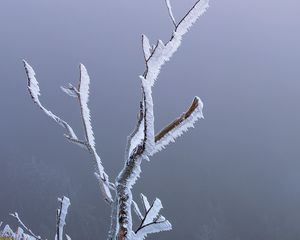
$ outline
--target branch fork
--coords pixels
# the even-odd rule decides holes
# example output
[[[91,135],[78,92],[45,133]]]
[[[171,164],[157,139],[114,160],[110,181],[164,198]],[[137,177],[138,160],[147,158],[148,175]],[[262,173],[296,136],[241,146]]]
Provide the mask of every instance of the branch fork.
[[[152,46],[146,35],[142,35],[142,47],[146,68],[144,72],[140,77],[141,85],[141,99],[139,109],[137,125],[127,139],[127,145],[125,151],[125,160],[124,165],[114,183],[110,182],[95,147],[95,140],[90,118],[90,110],[88,106],[90,78],[84,65],[80,63],[80,78],[78,87],[74,87],[71,83],[68,87],[62,87],[62,90],[68,95],[77,99],[79,103],[83,127],[85,135],[84,141],[79,139],[69,124],[48,110],[41,104],[39,99],[40,93],[39,85],[35,77],[35,73],[32,67],[24,60],[24,64],[28,80],[28,90],[33,100],[39,107],[47,115],[60,125],[66,129],[65,136],[70,142],[80,146],[87,150],[92,155],[96,168],[95,176],[98,180],[104,200],[112,207],[111,224],[108,240],[123,240],[144,239],[148,234],[163,231],[171,230],[172,227],[169,221],[159,214],[162,207],[161,201],[157,199],[150,205],[146,197],[142,194],[141,197],[145,211],[143,215],[134,201],[131,189],[140,175],[141,169],[141,163],[163,149],[189,129],[193,127],[198,120],[203,118],[203,103],[199,97],[194,98],[189,108],[175,120],[170,123],[159,132],[155,134],[152,88],[159,75],[162,66],[170,59],[180,46],[183,37],[198,18],[205,12],[209,5],[209,0],[198,0],[177,24],[172,9],[170,0],[165,0],[169,16],[174,26],[174,31],[169,40],[165,43],[160,39]],[[134,232],[132,224],[132,206],[141,221],[140,225]],[[57,237],[62,234],[58,231]],[[111,190],[115,193],[112,197]],[[62,210],[58,213],[62,214]]]

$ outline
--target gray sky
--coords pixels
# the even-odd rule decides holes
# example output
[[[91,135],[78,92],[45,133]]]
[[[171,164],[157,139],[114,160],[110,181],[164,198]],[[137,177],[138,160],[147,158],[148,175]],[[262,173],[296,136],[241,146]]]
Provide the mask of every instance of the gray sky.
[[[159,196],[164,206],[163,214],[173,223],[174,231],[149,237],[149,239],[181,239],[198,240],[208,232],[212,232],[210,240],[291,240],[300,239],[300,127],[299,94],[300,84],[300,2],[296,0],[256,0],[250,1],[229,0],[225,1],[211,1],[210,8],[185,37],[182,46],[169,63],[165,65],[153,91],[157,131],[185,110],[196,94],[203,99],[205,119],[176,142],[142,166],[143,173],[134,190],[135,197],[142,192],[151,199]],[[82,134],[78,103],[61,92],[59,86],[69,83],[77,83],[79,75],[78,66],[80,62],[85,63],[91,78],[91,94],[90,105],[97,147],[108,173],[113,180],[123,165],[123,154],[127,136],[135,125],[140,93],[139,75],[144,71],[143,57],[141,47],[141,34],[145,33],[153,43],[159,38],[167,42],[172,31],[172,26],[163,0],[102,1],[98,0],[63,0],[39,1],[1,0],[0,5],[0,47],[1,59],[0,63],[2,90],[0,97],[2,111],[0,129],[2,140],[0,146],[0,204],[0,219],[11,224],[15,222],[7,214],[17,210],[25,222],[39,234],[50,239],[54,237],[56,198],[63,195],[70,196],[72,205],[67,220],[67,232],[75,239],[106,239],[109,223],[109,209],[102,200],[93,173],[92,161],[85,151],[65,141],[62,130],[33,105],[26,89],[26,79],[21,60],[25,58],[35,68],[42,92],[41,101],[52,111],[66,120]],[[174,16],[179,19],[196,0],[173,0]]]

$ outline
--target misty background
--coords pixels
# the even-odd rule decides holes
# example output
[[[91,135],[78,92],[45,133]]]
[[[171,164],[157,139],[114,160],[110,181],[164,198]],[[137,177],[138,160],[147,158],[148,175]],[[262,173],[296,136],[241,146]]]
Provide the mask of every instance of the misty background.
[[[174,230],[150,236],[146,239],[233,240],[291,240],[300,239],[300,82],[300,0],[266,0],[262,1],[216,0],[211,2],[210,7],[184,38],[182,46],[169,62],[165,65],[153,90],[156,132],[185,111],[196,94],[204,101],[204,119],[197,123],[195,127],[148,162],[142,163],[142,174],[133,191],[136,201],[140,203],[138,195],[143,192],[151,201],[159,196],[164,206],[162,213],[173,225]],[[77,84],[79,76],[79,63],[85,64],[91,77],[90,106],[96,141],[96,146],[108,174],[113,180],[123,166],[126,138],[136,124],[140,92],[139,75],[145,71],[141,46],[141,34],[145,33],[154,44],[158,38],[166,42],[171,34],[173,27],[163,0],[134,0],[128,1],[72,0],[1,0],[0,5],[0,37],[1,107],[0,130],[2,140],[0,144],[0,220],[16,227],[15,221],[8,213],[17,211],[23,220],[35,233],[52,240],[55,233],[55,211],[58,205],[57,198],[66,195],[72,200],[67,219],[66,232],[74,239],[106,239],[110,221],[110,209],[104,202],[93,174],[93,164],[88,152],[66,141],[63,136],[64,130],[58,126],[33,104],[26,88],[26,78],[21,60],[25,58],[35,69],[42,93],[41,100],[46,107],[68,122],[79,135],[83,134],[78,103],[60,90],[60,86],[69,83]],[[174,16],[179,20],[196,0],[172,0]]]

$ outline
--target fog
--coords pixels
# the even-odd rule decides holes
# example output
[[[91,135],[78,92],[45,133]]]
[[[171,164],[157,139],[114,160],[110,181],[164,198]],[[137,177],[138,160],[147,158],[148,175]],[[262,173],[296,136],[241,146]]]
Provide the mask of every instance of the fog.
[[[204,103],[204,120],[199,121],[194,128],[142,166],[142,174],[133,191],[138,203],[138,195],[143,192],[150,199],[160,198],[164,206],[162,213],[172,224],[174,229],[170,232],[152,235],[146,239],[233,240],[291,240],[300,239],[300,113],[299,109],[300,97],[300,2],[296,0],[255,0],[251,1],[231,0],[223,1],[211,1],[210,7],[184,38],[182,46],[169,62],[165,65],[153,90],[155,109],[155,129],[159,130],[184,111],[197,94]],[[57,198],[66,195],[72,200],[68,216],[66,231],[73,239],[105,239],[109,228],[110,209],[104,202],[93,174],[94,168],[90,156],[84,151],[64,139],[62,130],[33,104],[26,88],[26,75],[21,61],[24,57],[35,69],[42,93],[41,100],[45,106],[71,124],[78,134],[83,134],[78,103],[61,91],[59,87],[70,82],[76,84],[79,77],[79,63],[85,64],[91,77],[90,105],[97,149],[111,180],[115,178],[123,165],[126,138],[136,124],[140,92],[140,82],[138,76],[145,71],[141,46],[141,34],[145,33],[154,44],[159,38],[166,42],[174,29],[163,0],[102,1],[98,0],[62,0],[40,1],[1,0],[0,5],[0,37],[1,107],[0,130],[2,138],[0,145],[0,220],[16,227],[15,220],[8,215],[16,210],[28,226],[44,238],[53,239],[55,232],[55,211],[57,207]],[[173,0],[172,4],[175,17],[178,21],[196,0]]]

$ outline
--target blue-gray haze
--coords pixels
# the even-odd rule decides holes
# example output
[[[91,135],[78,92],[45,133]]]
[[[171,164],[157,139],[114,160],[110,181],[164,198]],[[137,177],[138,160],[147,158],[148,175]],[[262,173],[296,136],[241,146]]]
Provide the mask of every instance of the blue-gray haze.
[[[300,0],[257,0],[251,1],[231,0],[223,1],[211,1],[211,7],[185,37],[182,46],[169,63],[164,66],[158,81],[153,90],[157,131],[185,110],[195,95],[200,96],[204,103],[205,119],[199,122],[197,126],[142,166],[142,175],[134,189],[135,196],[142,192],[152,199],[159,197],[164,205],[163,214],[173,223],[174,231],[148,237],[149,239],[230,240],[291,240],[300,239],[300,83]],[[67,232],[75,239],[105,239],[108,230],[110,210],[102,199],[93,174],[93,164],[87,153],[74,145],[67,143],[63,136],[63,130],[41,112],[31,101],[26,88],[26,79],[21,59],[26,58],[35,68],[42,92],[41,101],[51,110],[69,122],[82,135],[82,129],[77,101],[65,95],[58,87],[69,82],[77,83],[79,75],[78,66],[80,62],[85,63],[91,78],[90,105],[97,147],[109,175],[114,178],[122,167],[126,138],[136,123],[140,90],[139,74],[145,71],[141,47],[141,34],[145,33],[154,44],[159,37],[166,42],[172,32],[172,25],[163,0],[134,0],[128,1],[72,0],[1,0],[0,5],[0,46],[1,110],[0,131],[1,135],[0,154],[0,219],[15,226],[14,221],[8,214],[17,210],[26,223],[40,235],[52,240],[55,229],[55,210],[57,206],[57,197],[64,195],[70,197],[72,203],[67,220]],[[174,15],[178,20],[195,0],[173,0]]]

